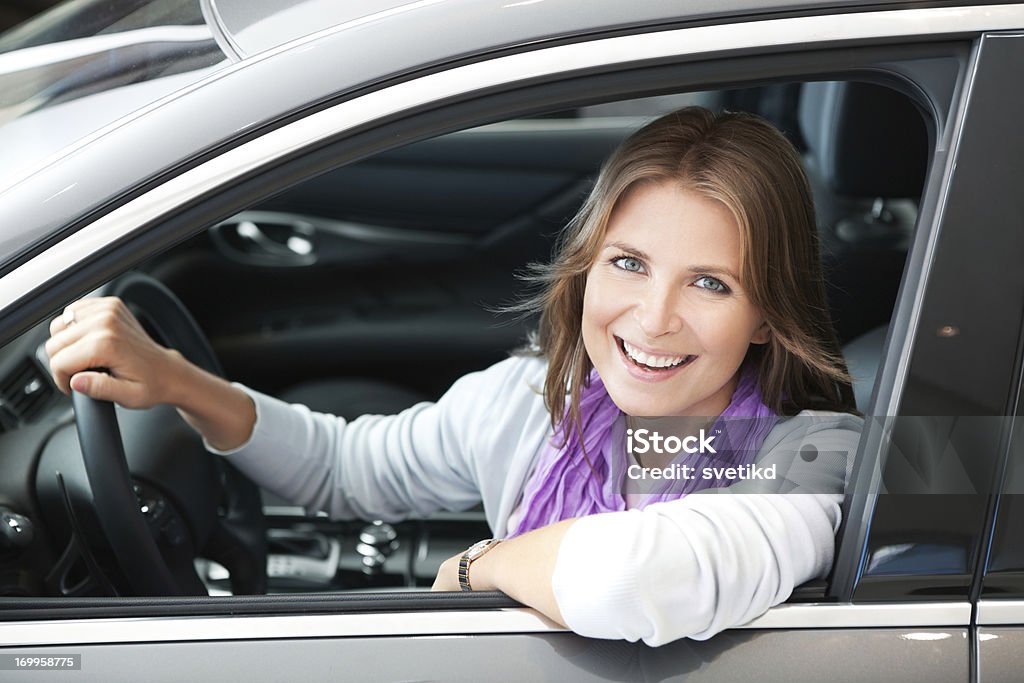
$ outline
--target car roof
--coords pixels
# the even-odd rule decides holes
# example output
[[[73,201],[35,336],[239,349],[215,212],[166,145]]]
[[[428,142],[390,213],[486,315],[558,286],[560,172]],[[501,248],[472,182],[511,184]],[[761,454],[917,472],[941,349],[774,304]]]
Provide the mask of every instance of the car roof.
[[[647,26],[716,21],[733,17],[783,16],[790,14],[826,13],[840,8],[845,13],[857,10],[946,6],[971,6],[1009,4],[1010,0],[997,0],[937,2],[928,0],[642,0],[633,3],[614,0],[546,0],[364,0],[360,3],[340,3],[334,0],[211,0],[215,30],[224,40],[218,41],[226,52],[245,58],[322,31],[352,30],[367,24],[386,24],[390,38],[381,43],[381,48],[402,50],[425,34],[442,36],[453,53],[478,49],[481,41],[496,46],[519,44],[593,32],[607,32]]]
[[[473,33],[498,27],[500,34],[493,34],[488,40],[493,46],[593,31],[604,31],[669,22],[688,22],[721,18],[733,15],[749,16],[841,8],[846,11],[859,6],[883,9],[888,5],[904,7],[935,5],[927,0],[896,1],[846,0],[789,0],[782,2],[755,0],[646,0],[628,3],[617,0],[588,0],[583,12],[579,0],[373,0],[356,3],[340,3],[334,0],[212,0],[214,23],[240,57],[250,56],[326,29],[350,29],[367,23],[386,22],[393,37],[385,46],[389,49],[401,49],[404,41],[453,23],[460,29],[446,36],[454,49],[471,49],[475,42]]]

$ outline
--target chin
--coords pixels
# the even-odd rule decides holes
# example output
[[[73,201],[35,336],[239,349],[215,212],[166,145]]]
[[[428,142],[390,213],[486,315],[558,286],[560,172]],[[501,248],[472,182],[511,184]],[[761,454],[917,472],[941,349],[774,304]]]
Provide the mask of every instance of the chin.
[[[665,401],[659,400],[648,392],[638,391],[625,391],[609,388],[608,391],[613,401],[622,412],[628,415],[638,417],[658,417],[671,415],[676,412]]]

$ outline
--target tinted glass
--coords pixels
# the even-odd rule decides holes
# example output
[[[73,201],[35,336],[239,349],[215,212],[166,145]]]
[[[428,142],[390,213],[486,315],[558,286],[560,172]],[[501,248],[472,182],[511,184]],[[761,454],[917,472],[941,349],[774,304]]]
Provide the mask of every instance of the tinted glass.
[[[167,2],[122,1],[118,2],[75,2],[62,5],[0,38],[0,145],[4,150],[4,163],[0,169],[0,192],[54,153],[130,113],[200,79],[217,66],[229,64],[203,19],[198,0],[171,0]]]
[[[0,36],[0,53],[76,39],[141,29],[161,25],[202,25],[203,20],[198,0],[116,0],[74,0],[62,4],[24,24]]]
[[[1024,142],[1018,127],[1024,99],[1006,88],[1021,57],[1006,38],[984,42],[958,149],[947,202],[941,215],[938,242],[913,340],[913,355],[898,418],[892,422],[892,444],[884,475],[887,494],[879,496],[868,542],[867,563],[855,596],[861,600],[903,598],[967,599],[983,550],[983,532],[1008,435],[1017,380],[1018,348],[1024,302],[1024,273],[1017,264],[1024,247],[1020,221],[1024,205],[1014,170],[1019,174]]]

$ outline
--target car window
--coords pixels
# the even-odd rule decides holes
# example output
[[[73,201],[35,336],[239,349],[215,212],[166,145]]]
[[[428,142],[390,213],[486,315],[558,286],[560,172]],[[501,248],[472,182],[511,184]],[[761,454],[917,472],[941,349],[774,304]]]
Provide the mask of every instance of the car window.
[[[1000,383],[994,386],[991,394],[995,399],[1005,387],[1009,400],[1003,413],[1006,417],[999,420],[1000,450],[1005,448],[1006,456],[993,470],[989,486],[981,491],[989,494],[987,520],[994,520],[994,527],[982,547],[981,570],[984,578],[975,582],[975,595],[984,598],[1020,598],[1024,591],[1024,559],[1021,554],[1020,538],[1024,521],[1024,457],[1019,420],[1021,413],[1021,357],[1004,347],[1002,355],[996,358]],[[1009,169],[1021,168],[1021,137],[1009,135],[1010,144],[997,146],[995,139],[1009,134],[1013,126],[1005,117],[1020,106],[1007,101],[1004,95],[990,84],[1009,77],[1010,73],[1002,58],[1020,49],[1020,40],[1011,41],[999,36],[988,43],[990,59],[986,64],[986,89],[981,91],[980,116],[987,117],[983,124],[994,137],[990,141],[975,128],[976,141],[986,140],[992,146],[988,148],[1006,156],[986,159],[986,163],[997,163],[1008,170],[1007,179],[990,188],[998,209],[995,221],[1018,212],[1013,202],[1020,202],[1013,191],[1020,186]],[[1023,303],[1017,295],[1018,289],[1011,284],[1007,287],[1000,278],[1000,287],[1008,293],[1002,300],[1003,305],[995,315],[1008,339],[1020,340]],[[985,241],[982,253],[995,255],[1005,249],[1011,260],[1019,253],[1019,231],[1011,228],[1009,223],[1001,223],[1000,238],[978,237]],[[1007,619],[1005,614],[1002,623],[1021,623],[1017,612]],[[979,624],[992,624],[988,614],[979,613]],[[972,173],[965,182],[978,181]],[[981,155],[968,160],[977,163]],[[1011,278],[1020,273],[1013,268]],[[986,633],[981,639],[989,639]]]
[[[548,259],[558,231],[574,215],[603,159],[629,134],[662,111],[690,102],[716,106],[745,101],[753,112],[792,111],[814,191],[831,305],[854,376],[860,409],[866,410],[880,359],[882,334],[891,314],[913,230],[928,155],[924,121],[908,100],[881,86],[852,82],[788,83],[754,90],[670,95],[581,107],[571,119],[543,117],[498,122],[407,145],[331,171],[257,203],[141,267],[180,296],[214,346],[229,377],[261,391],[350,419],[366,413],[394,413],[424,401],[435,401],[458,377],[501,360],[509,350],[524,344],[537,321],[494,314],[523,295],[523,284],[514,277],[527,263]],[[479,507],[388,523],[372,519],[335,522],[263,490],[270,593],[429,587],[441,562],[488,533],[487,519]],[[40,346],[45,333],[37,329],[4,349],[0,440],[10,441],[63,424],[55,445],[73,438],[64,400],[53,392]],[[911,111],[918,127],[905,145],[889,148],[870,164],[825,153],[832,102],[839,100],[868,103],[879,113],[841,131],[852,139],[877,134],[880,126]],[[56,531],[58,545],[89,529],[66,518],[61,485],[39,479],[45,509],[39,523]],[[91,572],[110,565],[110,557],[97,550],[95,562],[66,567],[61,589],[45,582],[37,589],[83,596],[104,594],[104,583],[80,583]],[[196,566],[210,595],[231,593],[231,572],[214,558],[203,557]],[[876,165],[901,168],[898,177],[917,177],[917,184],[876,179]],[[43,455],[46,467],[57,466],[62,452],[51,444]],[[147,501],[175,505],[174,495],[151,494]],[[125,438],[145,441],[138,428]],[[16,505],[10,514],[29,516]],[[872,271],[851,264],[872,263]]]
[[[1019,373],[1019,344],[1022,316],[1020,270],[995,266],[994,254],[1020,254],[1021,235],[1003,204],[1017,186],[992,177],[987,170],[994,164],[1010,169],[1019,162],[1005,140],[1013,136],[998,82],[1010,74],[1001,57],[1011,44],[997,39],[986,44],[970,109],[962,126],[960,151],[950,171],[948,195],[930,267],[917,275],[928,282],[920,302],[920,314],[903,333],[911,338],[914,349],[905,388],[894,417],[887,420],[889,454],[882,471],[883,489],[871,520],[866,563],[855,596],[865,600],[898,599],[926,593],[931,599],[966,600],[977,595],[978,579],[987,551],[987,520],[991,519],[1014,415]],[[975,276],[992,279],[992,287],[1003,294],[998,299],[978,296],[961,286]],[[1001,562],[1014,562],[1004,548],[998,554]],[[1011,495],[1002,504],[1013,506]]]

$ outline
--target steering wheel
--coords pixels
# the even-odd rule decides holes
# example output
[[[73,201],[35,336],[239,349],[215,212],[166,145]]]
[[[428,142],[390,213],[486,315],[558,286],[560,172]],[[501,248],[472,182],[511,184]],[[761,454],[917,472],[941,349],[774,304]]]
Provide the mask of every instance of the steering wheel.
[[[207,455],[172,463],[177,487],[162,488],[159,482],[132,481],[115,404],[72,392],[78,436],[97,520],[133,593],[142,596],[207,594],[193,567],[193,555],[213,559],[229,570],[233,594],[253,594],[266,592],[266,534],[259,489],[223,458]],[[214,374],[224,374],[204,334],[179,299],[159,281],[140,273],[128,273],[101,289],[99,295],[121,297],[158,342],[178,350],[190,361]],[[161,421],[181,419],[165,407],[156,417]],[[141,429],[151,430],[155,421]]]

